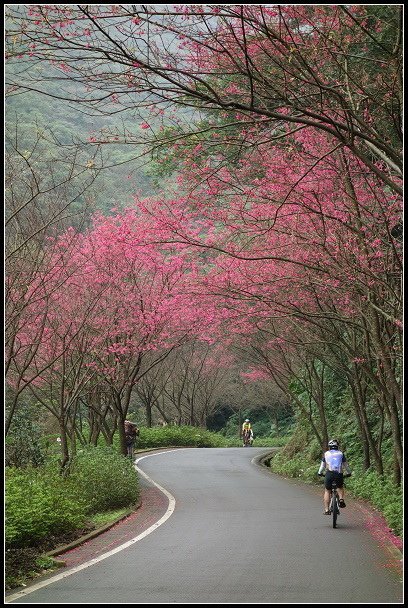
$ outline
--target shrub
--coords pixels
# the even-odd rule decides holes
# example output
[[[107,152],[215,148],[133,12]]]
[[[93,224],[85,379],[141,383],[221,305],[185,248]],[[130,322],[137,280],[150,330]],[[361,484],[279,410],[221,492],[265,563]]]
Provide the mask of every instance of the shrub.
[[[17,410],[13,418],[8,435],[5,440],[5,458],[6,466],[15,467],[38,466],[44,463],[44,454],[41,448],[41,428],[36,419],[37,411],[25,403],[25,406]]]
[[[242,441],[238,436],[236,430],[234,436],[225,436],[221,433],[214,432],[204,429],[191,426],[176,426],[170,425],[165,427],[141,428],[139,437],[136,444],[136,448],[142,449],[171,446],[206,447],[238,447],[242,446]],[[278,447],[284,445],[288,439],[287,437],[261,437],[255,436],[253,445],[257,447]]]
[[[141,448],[175,446],[204,447],[225,447],[227,443],[221,434],[211,432],[197,427],[189,426],[176,426],[170,425],[165,427],[145,428],[141,428],[139,437],[137,441],[136,447]]]
[[[354,496],[368,500],[372,505],[382,512],[390,528],[398,535],[402,535],[403,507],[402,487],[397,487],[389,477],[379,475],[374,471],[370,471],[364,472],[358,469],[353,471],[353,476],[347,480],[348,487]]]
[[[74,458],[71,469],[70,481],[75,487],[76,492],[85,502],[87,506],[87,513],[91,514],[102,511],[128,506],[136,503],[139,494],[138,477],[130,459],[118,454],[116,449],[110,446],[101,447],[85,446]]]
[[[6,545],[20,547],[34,546],[48,537],[73,531],[85,524],[85,503],[76,496],[70,481],[63,478],[55,471],[39,468],[16,469],[9,466],[6,470],[6,496],[5,500],[6,516],[6,531],[5,535]]]
[[[280,447],[285,446],[288,440],[288,436],[282,436],[268,437],[260,436],[262,437],[255,436],[253,444],[254,447]]]
[[[305,448],[303,447],[307,445],[311,442],[308,435],[307,428],[303,425],[299,425],[286,443],[282,451],[283,457],[284,460],[288,460],[292,457],[300,453]]]
[[[270,463],[271,470],[279,474],[283,475],[287,477],[303,477],[305,467],[305,463],[304,459],[300,456],[296,456],[288,460],[283,452],[283,451],[274,456],[271,460]]]

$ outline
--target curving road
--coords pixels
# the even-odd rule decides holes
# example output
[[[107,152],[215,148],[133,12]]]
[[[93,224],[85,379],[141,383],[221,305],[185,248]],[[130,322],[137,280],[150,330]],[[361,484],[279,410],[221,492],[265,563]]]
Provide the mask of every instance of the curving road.
[[[150,534],[96,563],[63,578],[50,577],[48,584],[22,597],[11,595],[7,602],[20,603],[326,603],[402,603],[402,583],[396,569],[388,567],[391,559],[364,528],[352,500],[342,512],[337,529],[331,527],[329,518],[323,515],[320,489],[280,478],[256,464],[252,459],[268,452],[265,448],[197,449],[170,451],[141,458],[138,466],[153,480],[168,491],[175,499],[175,509],[171,498],[161,525]]]

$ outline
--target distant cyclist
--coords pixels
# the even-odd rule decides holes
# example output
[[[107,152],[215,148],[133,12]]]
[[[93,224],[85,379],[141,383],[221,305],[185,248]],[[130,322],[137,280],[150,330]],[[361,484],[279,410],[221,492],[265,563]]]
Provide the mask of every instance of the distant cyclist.
[[[243,434],[245,430],[251,430],[251,424],[249,419],[247,418],[246,418],[243,423],[242,426],[242,434]]]
[[[331,439],[328,443],[328,450],[323,455],[318,475],[323,476],[325,473],[324,512],[326,515],[330,515],[329,506],[331,494],[332,481],[335,481],[337,486],[339,499],[339,506],[343,509],[346,505],[344,498],[343,473],[344,469],[349,476],[351,473],[345,454],[339,449],[339,442],[335,439]]]

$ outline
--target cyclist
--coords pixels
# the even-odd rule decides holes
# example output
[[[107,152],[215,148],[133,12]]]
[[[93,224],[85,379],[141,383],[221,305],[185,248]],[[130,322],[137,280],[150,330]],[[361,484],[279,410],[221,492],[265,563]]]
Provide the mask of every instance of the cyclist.
[[[133,457],[133,451],[136,438],[139,434],[139,430],[136,424],[126,419],[124,423],[125,436],[127,451],[127,456]]]
[[[324,453],[318,473],[319,477],[325,475],[324,508],[324,512],[326,515],[330,515],[329,506],[331,494],[332,481],[335,481],[337,486],[339,498],[339,506],[343,509],[346,505],[344,500],[343,471],[345,470],[349,477],[352,474],[344,453],[339,448],[339,442],[335,439],[331,439],[328,443],[328,450]]]
[[[251,424],[249,419],[247,418],[246,418],[242,425],[242,434],[247,430],[251,430]]]

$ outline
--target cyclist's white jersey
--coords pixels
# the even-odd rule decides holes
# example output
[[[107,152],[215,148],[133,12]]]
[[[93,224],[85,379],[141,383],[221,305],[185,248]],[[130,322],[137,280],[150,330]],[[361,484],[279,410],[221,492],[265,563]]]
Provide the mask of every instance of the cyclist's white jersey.
[[[342,451],[338,450],[329,450],[324,453],[322,463],[327,470],[331,471],[335,471],[341,473],[343,468],[343,463],[345,463],[346,459]]]

